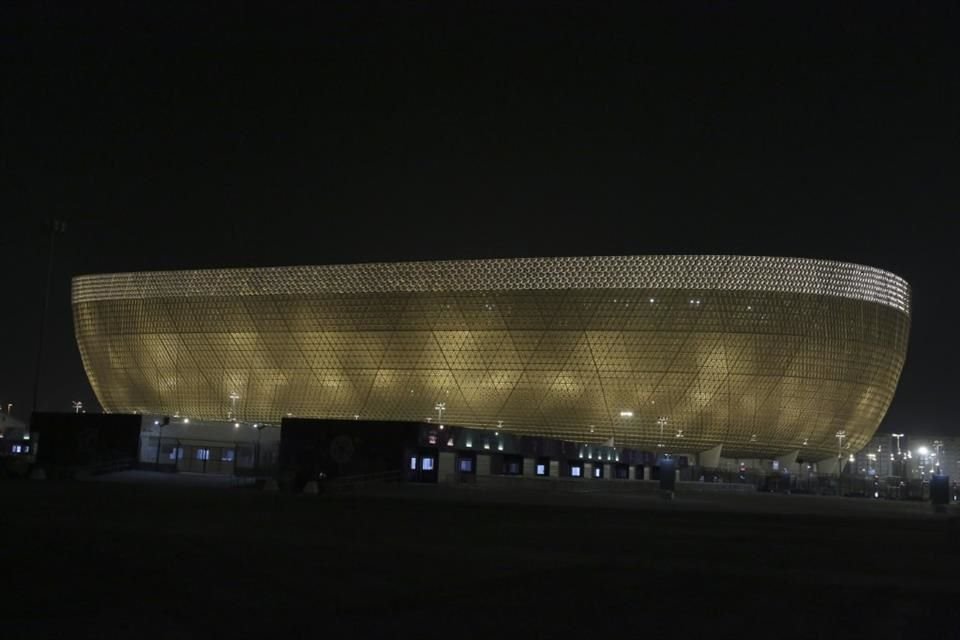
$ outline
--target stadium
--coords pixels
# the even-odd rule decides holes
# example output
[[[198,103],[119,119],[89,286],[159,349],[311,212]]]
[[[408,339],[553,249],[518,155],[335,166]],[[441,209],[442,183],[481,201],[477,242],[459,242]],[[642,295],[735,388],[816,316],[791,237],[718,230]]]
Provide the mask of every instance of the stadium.
[[[91,384],[105,412],[187,417],[201,421],[280,422],[284,417],[445,424],[570,442],[601,443],[650,451],[723,452],[723,456],[771,459],[798,451],[811,460],[838,456],[838,430],[844,433],[843,447],[858,451],[873,436],[893,397],[906,355],[910,322],[910,288],[902,278],[876,268],[834,261],[773,257],[656,255],[644,256],[509,259],[145,272],[78,276],[73,280],[72,301],[77,344]]]

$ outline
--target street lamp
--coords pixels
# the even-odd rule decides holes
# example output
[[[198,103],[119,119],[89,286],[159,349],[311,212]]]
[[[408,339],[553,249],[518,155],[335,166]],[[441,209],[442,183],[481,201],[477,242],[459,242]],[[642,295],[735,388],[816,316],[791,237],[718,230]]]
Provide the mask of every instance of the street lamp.
[[[893,433],[892,432],[891,437],[896,438],[897,442],[897,455],[901,454],[901,438],[905,436],[904,435],[903,433]]]
[[[262,423],[256,423],[252,426],[257,430],[257,441],[255,455],[254,467],[258,476],[260,472],[261,452],[261,439],[263,430],[269,426],[269,425]]]
[[[83,408],[83,404],[82,401],[74,401],[73,400],[72,405],[75,411],[75,414],[79,414],[82,408]]]
[[[159,470],[163,428],[170,420],[165,416],[162,421],[158,420],[154,420],[154,425],[159,427],[155,455],[155,470]],[[176,460],[176,455],[174,457]]]
[[[662,416],[657,418],[657,423],[660,428],[660,433],[659,442],[657,446],[660,448],[664,447],[663,439],[664,429],[668,421],[666,417]]]
[[[231,409],[230,413],[229,418],[234,418],[236,410],[236,402],[240,397],[236,391],[232,391],[228,396],[231,401]]]
[[[838,477],[841,473],[842,467],[842,442],[847,436],[845,430],[840,429],[836,432],[835,436],[838,441],[838,470],[837,468]]]

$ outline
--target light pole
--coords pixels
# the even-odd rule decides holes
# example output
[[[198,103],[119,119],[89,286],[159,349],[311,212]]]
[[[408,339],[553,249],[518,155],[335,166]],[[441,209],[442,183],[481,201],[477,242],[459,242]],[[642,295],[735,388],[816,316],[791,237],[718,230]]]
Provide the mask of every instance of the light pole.
[[[667,417],[662,416],[657,419],[657,423],[660,428],[660,435],[659,439],[658,448],[663,448],[664,446],[663,439],[664,429],[668,421]]]
[[[631,410],[621,410],[619,414],[620,418],[627,420],[634,418],[634,412]],[[610,440],[610,445],[615,448],[616,444],[616,425],[615,421],[612,421],[611,426],[613,434]],[[593,428],[591,425],[591,432],[593,432]]]
[[[162,443],[162,438],[163,428],[169,420],[166,416],[162,421],[158,420],[154,420],[154,425],[159,427],[158,432],[158,437],[155,455],[155,471],[159,471],[160,467],[160,455]]]
[[[892,432],[891,437],[896,438],[897,442],[897,455],[901,454],[901,438],[905,436],[904,435],[903,433],[893,433]]]
[[[841,495],[842,491],[840,486],[842,474],[842,441],[847,437],[845,430],[841,429],[836,432],[835,436],[838,441],[837,472],[837,495]]]
[[[929,450],[926,446],[922,446],[917,449],[917,452],[919,457],[919,461],[920,477],[922,481],[924,478],[925,468],[928,463]]]
[[[254,467],[258,476],[260,472],[261,450],[261,439],[263,430],[269,425],[266,424],[254,424],[254,428],[257,429],[257,442],[255,456],[255,462]]]
[[[443,413],[446,409],[446,404],[443,402],[439,402],[435,405],[435,409],[438,414],[438,423],[440,423],[440,428],[443,429],[442,421],[442,417]]]
[[[75,411],[75,414],[79,414],[83,406],[83,405],[82,401],[74,401],[73,400],[72,405]]]
[[[236,391],[232,391],[228,396],[231,401],[231,411],[228,417],[232,420],[235,416],[236,408],[236,402],[240,397]]]
[[[890,437],[896,438],[897,444],[897,449],[895,457],[891,454],[891,459],[896,461],[897,464],[895,472],[891,474],[901,478],[905,476],[904,461],[904,457],[901,448],[901,439],[905,435],[902,433],[892,433]]]

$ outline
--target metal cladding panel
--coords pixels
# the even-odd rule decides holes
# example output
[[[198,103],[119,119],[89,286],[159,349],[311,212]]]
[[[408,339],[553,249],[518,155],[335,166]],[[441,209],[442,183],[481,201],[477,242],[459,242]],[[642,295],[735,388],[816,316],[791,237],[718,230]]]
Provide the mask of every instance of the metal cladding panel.
[[[73,295],[76,337],[88,376],[105,411],[179,414],[204,419],[278,421],[285,416],[421,421],[436,416],[435,404],[445,403],[444,421],[523,434],[591,442],[612,439],[619,445],[644,448],[666,443],[676,450],[695,451],[723,444],[725,455],[772,455],[804,447],[807,457],[836,455],[836,430],[846,429],[849,448],[858,449],[872,436],[892,399],[906,354],[910,320],[910,287],[898,276],[870,267],[819,260],[730,256],[628,256],[315,266],[116,274],[75,277]]]

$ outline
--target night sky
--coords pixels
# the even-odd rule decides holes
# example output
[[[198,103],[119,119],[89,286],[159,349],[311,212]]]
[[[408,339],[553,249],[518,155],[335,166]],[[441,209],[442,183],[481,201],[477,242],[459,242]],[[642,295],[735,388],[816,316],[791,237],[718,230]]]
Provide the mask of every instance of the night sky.
[[[914,312],[909,357],[894,404],[880,429],[960,434],[954,410],[960,390],[956,253],[960,229],[960,13],[956,5],[768,3],[757,5],[719,2],[627,10],[602,3],[316,3],[256,10],[243,3],[5,3],[0,12],[0,255],[2,262],[0,401],[15,403],[14,413],[26,418],[30,404],[48,242],[43,221],[56,216],[69,224],[58,241],[40,398],[40,408],[69,410],[72,399],[97,407],[74,344],[69,302],[69,277],[83,273],[150,269],[493,257],[668,253],[729,253],[817,257],[859,262],[895,271],[914,286]]]

